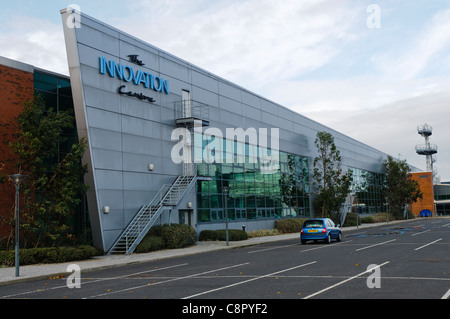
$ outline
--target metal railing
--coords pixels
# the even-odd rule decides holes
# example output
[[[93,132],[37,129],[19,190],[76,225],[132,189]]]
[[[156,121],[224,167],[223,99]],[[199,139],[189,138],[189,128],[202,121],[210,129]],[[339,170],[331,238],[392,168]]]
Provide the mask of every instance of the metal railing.
[[[168,208],[177,206],[180,201],[195,180],[195,176],[178,176],[172,185],[167,184],[163,185],[149,204],[142,207],[113,245],[107,254],[119,253],[131,254],[134,250],[163,211]]]
[[[437,145],[433,144],[425,145],[427,144],[420,144],[422,145],[417,145],[415,149],[418,154],[425,154],[425,155],[429,154],[429,155],[437,153],[438,147]]]
[[[174,103],[175,115],[175,119],[178,120],[189,119],[196,120],[200,120],[209,122],[209,105],[199,102],[192,100],[185,100],[179,101]]]

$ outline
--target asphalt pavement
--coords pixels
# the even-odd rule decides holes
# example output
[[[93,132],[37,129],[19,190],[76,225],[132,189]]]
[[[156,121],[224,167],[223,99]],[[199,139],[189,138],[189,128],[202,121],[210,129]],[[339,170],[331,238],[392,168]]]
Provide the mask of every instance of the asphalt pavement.
[[[79,266],[82,274],[86,274],[93,271],[101,270],[124,266],[176,257],[185,256],[202,253],[248,246],[299,238],[299,233],[293,233],[274,236],[270,236],[253,238],[247,240],[234,242],[230,241],[228,246],[223,242],[198,242],[193,246],[181,249],[165,250],[142,254],[120,255],[108,255],[95,257],[91,259],[83,261],[78,261],[56,264],[45,264],[21,266],[19,277],[15,277],[15,267],[0,268],[0,286],[33,281],[43,279],[56,278],[73,274],[73,269],[69,267],[75,264]],[[392,221],[388,223],[381,223],[363,224],[358,226],[341,228],[343,233],[353,230],[370,228],[382,225],[395,225],[409,221]]]

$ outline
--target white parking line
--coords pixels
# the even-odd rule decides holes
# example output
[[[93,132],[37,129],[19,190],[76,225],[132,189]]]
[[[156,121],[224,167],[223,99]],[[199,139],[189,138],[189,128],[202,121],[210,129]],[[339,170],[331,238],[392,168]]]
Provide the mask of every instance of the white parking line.
[[[442,299],[448,299],[450,296],[450,290],[441,298]]]
[[[165,270],[173,268],[180,267],[188,265],[187,263],[183,263],[185,264],[180,264],[171,266],[156,268],[150,270],[134,273],[128,274],[121,276],[114,277],[108,278],[103,278],[95,279],[91,278],[91,280],[83,280],[82,284],[83,286],[89,284],[101,282],[111,280],[117,280],[146,273],[156,272],[158,271]],[[23,295],[35,293],[41,293],[47,291],[55,290],[58,289],[67,288],[67,284],[63,285],[49,288],[36,290],[13,294],[12,295],[0,296],[0,298],[8,298],[17,297]]]
[[[248,254],[249,254],[265,251],[277,249],[287,247],[299,245],[299,243],[295,243],[297,244],[292,244],[288,245],[278,246],[266,248],[252,251],[248,252]]]
[[[159,282],[153,283],[150,285],[148,284],[129,288],[113,291],[88,297],[84,297],[83,299],[94,298],[103,296],[111,294],[119,293],[127,291],[134,290],[147,287],[152,286],[158,285],[164,283],[180,280],[191,278],[198,276],[199,276],[213,272],[234,268],[242,266],[247,265],[250,263],[249,262],[236,265],[225,267],[204,272],[190,275],[181,277],[178,277],[163,281]]]
[[[303,299],[309,299],[322,293],[329,290],[341,285],[347,282],[357,278],[369,272],[371,272],[375,269],[379,268],[389,263],[389,261],[386,262],[373,268],[371,268],[359,274],[349,278],[345,280],[333,285],[321,290],[306,297]]]
[[[424,231],[410,235],[413,236],[414,236],[429,232],[432,230],[426,230]]]
[[[268,277],[292,270],[310,265],[316,263],[316,261],[308,263],[293,267],[266,275],[260,276],[254,278],[239,282],[229,285],[206,291],[193,295],[182,298],[183,299],[189,299],[193,298],[213,292],[225,289],[257,280]]]
[[[391,242],[396,241],[396,239],[392,239],[394,240],[388,240],[390,241],[383,242],[376,244],[372,245],[357,249],[354,251],[359,251],[370,248],[381,245]]]
[[[433,244],[438,242],[442,240],[442,238],[441,238],[437,240],[422,246],[415,249],[415,251],[419,250]]]

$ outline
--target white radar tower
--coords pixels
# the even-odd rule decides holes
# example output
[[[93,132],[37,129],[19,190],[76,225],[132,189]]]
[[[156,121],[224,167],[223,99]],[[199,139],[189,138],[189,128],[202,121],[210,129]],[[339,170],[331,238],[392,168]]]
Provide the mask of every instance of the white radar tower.
[[[434,163],[432,155],[437,153],[437,149],[438,149],[437,145],[431,144],[430,143],[429,138],[432,134],[432,127],[427,124],[426,124],[422,126],[418,126],[417,131],[418,129],[418,134],[425,138],[425,144],[420,144],[416,146],[416,150],[417,154],[426,156],[426,163],[427,171],[429,172],[433,172],[433,163]]]

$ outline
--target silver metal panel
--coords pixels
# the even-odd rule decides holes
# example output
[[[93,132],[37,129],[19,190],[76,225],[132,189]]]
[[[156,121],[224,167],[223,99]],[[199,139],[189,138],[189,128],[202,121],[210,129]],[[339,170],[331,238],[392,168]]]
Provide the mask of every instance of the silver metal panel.
[[[177,63],[172,60],[173,59],[169,59],[166,57],[162,56],[159,60],[160,70],[161,74],[167,75],[171,77],[187,83],[191,83],[190,74],[190,70],[185,63]]]
[[[114,151],[106,150],[102,149],[92,148],[92,150],[94,161],[94,166],[96,169],[111,170],[115,170],[119,171],[123,169],[123,156],[122,152],[118,151]]]
[[[122,151],[122,142],[121,144],[122,137],[120,132],[109,131],[101,129],[94,128],[90,128],[89,133],[90,131],[91,148],[97,148],[116,151]],[[93,167],[95,170],[95,166],[90,166]]]
[[[218,94],[219,90],[219,81],[213,77],[209,74],[205,73],[194,70],[192,72],[191,70],[192,80],[192,85],[202,89],[207,90],[213,93]]]
[[[242,115],[242,104],[236,100],[232,99],[222,96],[220,96],[219,99],[219,104],[221,109],[224,110],[237,114],[240,116]]]
[[[66,48],[71,82],[72,92],[75,109],[75,114],[78,134],[79,138],[87,138],[87,150],[83,159],[83,163],[88,165],[90,169],[85,177],[85,182],[89,187],[87,194],[87,199],[89,210],[93,241],[94,244],[97,248],[104,249],[104,240],[98,201],[96,190],[97,187],[92,167],[94,167],[91,152],[91,142],[86,117],[84,96],[80,63],[78,52],[77,33],[79,29],[70,27],[66,24],[72,13],[66,9],[61,11]]]

